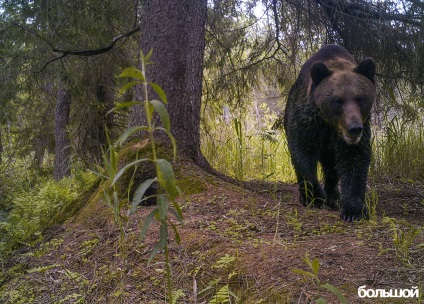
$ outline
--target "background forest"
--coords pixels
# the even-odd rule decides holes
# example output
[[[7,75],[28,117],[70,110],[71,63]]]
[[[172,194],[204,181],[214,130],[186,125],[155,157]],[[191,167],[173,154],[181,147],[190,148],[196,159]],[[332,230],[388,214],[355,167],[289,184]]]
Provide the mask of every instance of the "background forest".
[[[177,18],[167,18],[167,12],[191,1],[101,0],[0,0],[0,266],[5,270],[0,277],[0,303],[30,303],[22,294],[12,295],[7,284],[28,268],[28,263],[19,261],[18,254],[42,254],[47,229],[54,229],[78,212],[96,192],[108,164],[113,166],[111,147],[129,128],[146,123],[137,107],[122,106],[126,101],[144,101],[141,85],[122,91],[129,78],[118,77],[126,67],[137,67],[142,70],[144,59],[140,52],[147,54],[153,44],[152,59],[147,76],[164,89],[169,101],[167,107],[178,151],[206,171],[233,178],[233,182],[261,181],[269,185],[291,185],[295,180],[283,131],[278,127],[288,93],[303,62],[323,45],[331,43],[343,45],[358,60],[368,56],[374,58],[377,64],[378,98],[373,110],[373,158],[370,174],[370,200],[378,201],[378,189],[400,184],[399,188],[412,189],[408,195],[418,198],[416,216],[422,216],[415,226],[402,226],[395,220],[385,219],[384,230],[410,236],[410,242],[400,259],[402,265],[412,265],[409,249],[422,237],[424,158],[424,3],[420,0],[379,1],[373,0],[202,0],[194,12],[175,9]],[[91,303],[107,299],[109,303],[125,303],[125,288],[118,288],[117,274],[108,274],[114,290],[103,293],[81,275],[70,272],[62,266],[69,280],[86,292],[75,291],[61,302],[58,290],[47,300],[31,295],[33,303]],[[230,291],[231,284],[217,283],[199,287],[199,302],[224,303],[243,297]],[[180,62],[171,60],[155,61],[155,55],[169,48],[182,58],[201,58],[196,67],[185,65],[177,67],[194,76],[175,77],[170,67]],[[290,303],[285,297],[274,301],[259,294],[238,303],[276,303]],[[190,194],[199,184],[189,182],[184,186],[185,174],[192,174],[191,169],[183,174],[176,173],[182,192]],[[176,37],[173,41],[158,40],[161,24]],[[422,243],[411,255],[419,250],[418,284],[423,284]],[[197,34],[182,44],[186,20]],[[298,215],[295,208],[286,224],[296,231]],[[183,83],[182,95],[163,79],[173,77],[174,84]],[[118,209],[116,204],[114,222],[128,225]],[[97,242],[84,244],[79,250],[90,254]],[[242,228],[231,226],[238,233],[254,233],[256,228]],[[190,113],[190,105],[196,102],[197,95],[200,115]],[[230,254],[216,269],[225,268],[233,262]],[[121,232],[127,229],[121,240],[129,235],[132,228],[120,226]],[[214,302],[210,299],[220,291],[225,295]],[[189,105],[185,113],[177,112],[180,105]],[[162,97],[160,89],[152,87],[151,93]],[[205,25],[200,18],[203,9],[207,11]],[[115,172],[124,165],[122,154]],[[140,142],[146,134],[134,133]],[[61,244],[54,242],[46,247],[58,248]],[[131,198],[135,190],[128,190],[128,202]],[[150,279],[154,287],[163,284]],[[150,295],[143,300],[147,303],[154,297]],[[158,111],[161,122],[165,125],[162,113]],[[185,296],[175,292],[174,299]],[[304,301],[315,299],[314,293]],[[50,269],[38,269],[43,274]],[[201,138],[197,144],[196,131]],[[176,107],[173,98],[179,102]]]

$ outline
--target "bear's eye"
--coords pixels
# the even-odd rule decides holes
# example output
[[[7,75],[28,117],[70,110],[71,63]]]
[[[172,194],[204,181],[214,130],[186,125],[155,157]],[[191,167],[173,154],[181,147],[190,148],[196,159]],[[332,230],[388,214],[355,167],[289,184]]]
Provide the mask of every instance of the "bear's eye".
[[[362,97],[358,97],[354,99],[356,100],[356,101],[359,105],[363,103],[364,99]]]
[[[333,101],[333,105],[334,104],[338,106],[341,106],[343,103],[343,99],[339,98],[335,98]]]

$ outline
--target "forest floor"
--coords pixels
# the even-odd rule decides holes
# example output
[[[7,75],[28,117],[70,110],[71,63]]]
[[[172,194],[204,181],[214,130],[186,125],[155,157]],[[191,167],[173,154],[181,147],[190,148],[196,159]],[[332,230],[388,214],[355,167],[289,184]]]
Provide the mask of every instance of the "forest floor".
[[[373,184],[374,200],[378,200],[376,221],[347,223],[340,221],[338,212],[322,209],[306,209],[299,204],[296,187],[288,185],[283,192],[251,192],[223,181],[206,173],[189,163],[181,164],[185,175],[193,178],[193,189],[179,199],[184,215],[184,225],[177,226],[182,240],[178,246],[172,233],[169,240],[170,257],[172,262],[172,286],[179,296],[177,303],[313,303],[322,296],[329,303],[339,303],[336,294],[321,286],[327,283],[338,288],[350,303],[419,303],[423,301],[424,285],[424,237],[422,229],[424,214],[424,184],[407,181],[384,181]],[[144,207],[126,224],[126,259],[122,254],[119,244],[120,231],[114,223],[111,211],[98,200],[98,193],[93,193],[86,206],[65,223],[54,227],[45,232],[44,241],[33,247],[22,248],[9,261],[1,290],[0,302],[14,303],[165,303],[165,254],[158,253],[149,266],[147,262],[158,237],[158,224],[151,227],[145,240],[139,245],[140,221],[146,217],[153,207]],[[421,298],[359,298],[358,288],[365,285],[364,289],[410,289],[416,286],[420,289]],[[319,268],[316,274],[305,261],[305,255]]]

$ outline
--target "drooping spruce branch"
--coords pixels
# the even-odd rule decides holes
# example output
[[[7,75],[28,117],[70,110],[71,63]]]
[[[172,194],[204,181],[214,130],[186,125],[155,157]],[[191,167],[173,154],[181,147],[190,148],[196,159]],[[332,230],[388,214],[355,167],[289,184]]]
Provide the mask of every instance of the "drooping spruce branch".
[[[87,57],[94,56],[106,53],[112,50],[115,46],[118,41],[124,38],[132,35],[140,30],[140,27],[138,26],[127,32],[117,36],[113,38],[112,42],[107,46],[95,49],[87,50],[64,50],[54,47],[52,43],[41,35],[35,31],[23,25],[17,23],[13,23],[13,26],[21,28],[23,30],[28,32],[43,41],[50,46],[52,52],[56,53],[60,53],[60,55],[46,62],[45,63],[42,68],[36,72],[41,72],[50,64],[58,60],[60,60],[69,55]]]
[[[55,48],[52,49],[53,52],[58,53],[62,53],[62,55],[66,56],[68,55],[83,56],[87,57],[92,56],[103,54],[113,49],[116,43],[121,39],[129,36],[139,31],[140,27],[138,26],[126,33],[125,33],[113,38],[112,42],[107,46],[102,48],[95,49],[89,50],[62,50]]]

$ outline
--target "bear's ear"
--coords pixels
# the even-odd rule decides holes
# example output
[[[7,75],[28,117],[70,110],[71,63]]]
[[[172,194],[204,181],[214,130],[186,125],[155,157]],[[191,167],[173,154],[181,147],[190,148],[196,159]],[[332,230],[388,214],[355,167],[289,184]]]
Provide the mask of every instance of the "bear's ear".
[[[369,57],[367,57],[362,60],[354,70],[356,72],[368,78],[373,84],[375,83],[375,79],[376,65],[373,59]]]
[[[332,73],[328,68],[323,62],[318,61],[313,63],[310,69],[310,74],[314,84],[317,85],[323,80],[332,74]]]

